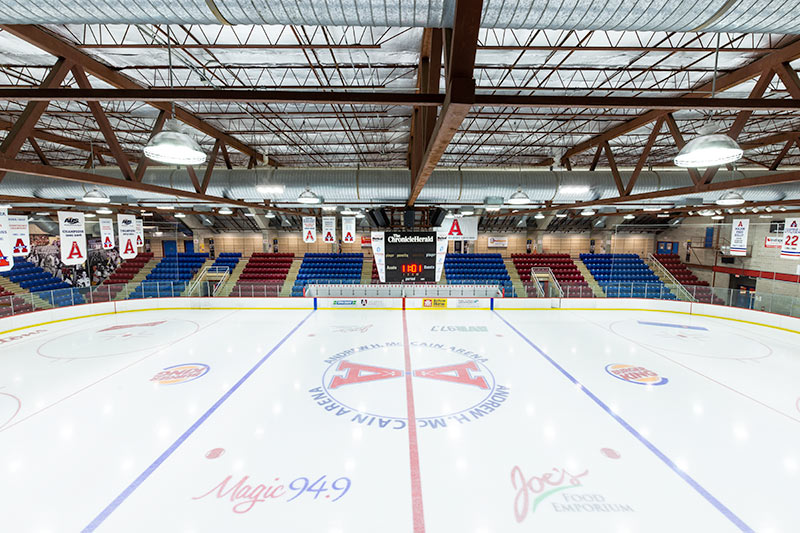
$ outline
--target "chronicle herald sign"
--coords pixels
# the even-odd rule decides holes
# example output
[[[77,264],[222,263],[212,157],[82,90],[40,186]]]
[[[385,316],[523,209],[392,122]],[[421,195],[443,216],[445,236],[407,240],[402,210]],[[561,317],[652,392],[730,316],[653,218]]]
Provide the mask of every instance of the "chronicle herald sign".
[[[79,265],[85,263],[87,256],[87,246],[85,229],[84,214],[81,212],[59,212],[58,213],[60,236],[60,247],[61,261],[66,265]]]
[[[403,361],[404,346],[402,342],[370,343],[344,350],[322,359],[322,383],[307,389],[310,399],[331,416],[350,423],[379,430],[404,430],[409,423],[406,402],[392,402],[387,398],[405,398],[406,380],[412,379],[416,397],[431,400],[415,402],[416,427],[435,429],[474,423],[503,408],[510,394],[510,388],[497,382],[491,368],[491,361],[481,353],[446,343],[413,341],[409,343],[413,350],[434,363],[408,369],[392,365],[390,361]],[[444,404],[438,399],[446,393],[449,401]]]

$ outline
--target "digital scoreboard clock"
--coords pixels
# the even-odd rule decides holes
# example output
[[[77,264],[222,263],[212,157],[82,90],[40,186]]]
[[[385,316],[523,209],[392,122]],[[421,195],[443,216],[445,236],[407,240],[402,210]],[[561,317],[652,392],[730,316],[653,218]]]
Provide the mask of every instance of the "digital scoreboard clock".
[[[411,282],[430,282],[435,281],[436,263],[436,232],[390,232],[386,231],[385,236],[385,256],[386,282],[392,283]]]

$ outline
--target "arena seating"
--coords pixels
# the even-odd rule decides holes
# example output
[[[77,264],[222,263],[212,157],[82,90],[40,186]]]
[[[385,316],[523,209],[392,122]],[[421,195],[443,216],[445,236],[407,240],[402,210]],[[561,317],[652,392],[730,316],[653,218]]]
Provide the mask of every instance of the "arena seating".
[[[153,252],[148,252],[144,253],[140,253],[134,258],[123,261],[112,274],[101,283],[94,291],[92,296],[94,302],[108,301],[114,298],[122,289],[125,284],[130,282],[153,257]]]
[[[5,290],[0,290],[0,317],[10,316],[13,314],[19,314],[33,311],[33,307],[30,296],[26,297],[20,296]]]
[[[490,254],[471,253],[469,254],[447,254],[444,265],[446,279],[448,284],[459,285],[473,285],[498,284],[502,286],[506,296],[515,296],[511,280],[500,253]]]
[[[724,304],[724,300],[714,296],[708,282],[699,280],[680,259],[677,254],[654,254],[654,258],[660,262],[687,291],[695,297],[698,302],[720,304]]]
[[[231,273],[235,269],[238,263],[242,256],[243,255],[239,252],[234,253],[230,252],[220,253],[217,257],[214,262],[211,266],[211,268],[218,267],[227,267]]]
[[[179,296],[185,288],[186,284],[195,274],[208,258],[208,253],[181,253],[164,257],[146,277],[144,281],[131,292],[128,299],[147,298],[163,296]]]
[[[48,272],[37,266],[24,260],[16,260],[11,270],[1,274],[8,277],[10,281],[18,284],[21,288],[26,289],[33,293],[42,293],[37,295],[52,305],[59,307],[69,305],[86,303],[83,297],[78,291],[72,291],[72,285],[58,279]]]
[[[581,254],[580,258],[608,297],[622,297],[676,299],[675,295],[671,293],[659,278],[637,254]]]
[[[294,257],[293,253],[253,253],[237,281],[229,296],[277,296],[291,267]]]
[[[522,282],[528,291],[528,295],[532,295],[531,269],[535,267],[550,268],[559,284],[567,297],[593,297],[594,295],[588,283],[571,258],[569,254],[546,254],[512,254],[511,258]]]
[[[292,296],[303,296],[305,285],[310,283],[331,284],[360,284],[363,263],[363,253],[344,253],[340,254],[330,253],[305,253],[296,281],[292,289]]]

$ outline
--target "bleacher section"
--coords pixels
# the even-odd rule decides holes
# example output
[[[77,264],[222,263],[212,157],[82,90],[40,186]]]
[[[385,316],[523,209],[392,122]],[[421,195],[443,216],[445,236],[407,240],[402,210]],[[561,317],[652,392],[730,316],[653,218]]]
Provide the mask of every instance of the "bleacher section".
[[[179,254],[164,257],[148,275],[143,282],[132,291],[128,299],[146,298],[170,296],[180,296],[188,282],[208,258],[208,253],[179,253]]]
[[[242,256],[243,255],[239,252],[235,253],[220,253],[217,257],[214,262],[211,266],[211,268],[219,268],[221,273],[223,267],[227,267],[230,273],[236,267]]]
[[[129,283],[153,257],[153,252],[139,253],[135,258],[123,261],[112,274],[101,283],[95,290],[93,294],[93,301],[98,302],[112,300],[123,288],[124,284]]]
[[[447,254],[444,265],[445,273],[448,284],[459,285],[482,285],[486,284],[501,285],[507,298],[515,296],[512,283],[500,253],[488,254],[470,253],[472,254]]]
[[[724,304],[724,300],[714,296],[708,282],[699,280],[680,259],[678,255],[674,254],[654,254],[653,257],[664,266],[681,285],[699,302],[707,303]]]
[[[69,305],[86,303],[81,294],[76,291],[74,296],[70,284],[56,278],[50,273],[35,265],[24,260],[16,260],[11,270],[1,274],[8,278],[10,282],[17,283],[22,289],[27,289],[32,293],[42,293],[37,295],[47,302],[58,307]]]
[[[569,254],[512,254],[512,261],[524,286],[528,292],[529,296],[533,294],[530,290],[533,284],[531,280],[531,269],[535,267],[542,268],[550,268],[563,291],[566,297],[593,297],[594,295],[588,283],[571,258]]]
[[[27,297],[20,296],[6,290],[2,290],[0,293],[0,317],[4,317],[22,313],[30,312],[34,310],[30,295]]]
[[[294,259],[294,253],[253,253],[250,258],[229,296],[241,296],[245,297],[256,296],[278,296],[280,290]]]
[[[642,259],[637,254],[581,254],[580,258],[608,297],[657,298],[675,300],[676,296],[670,292],[664,284]]]
[[[303,296],[304,286],[310,283],[335,284],[360,284],[363,261],[363,253],[345,253],[341,254],[329,253],[306,253],[304,257],[292,291],[292,296]]]

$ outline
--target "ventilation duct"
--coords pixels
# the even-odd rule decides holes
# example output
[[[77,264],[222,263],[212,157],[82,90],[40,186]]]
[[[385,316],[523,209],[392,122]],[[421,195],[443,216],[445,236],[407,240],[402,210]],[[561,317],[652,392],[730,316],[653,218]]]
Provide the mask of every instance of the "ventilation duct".
[[[198,0],[139,0],[135,2],[120,2],[113,0],[52,0],[46,1],[0,0],[0,22],[8,24],[235,24],[280,25],[404,27],[453,27],[456,0],[441,0],[434,2],[398,2],[394,0]],[[484,0],[481,27],[488,28],[691,32],[695,31],[800,34],[800,0],[769,2],[762,0],[672,0],[668,2],[654,2],[650,0],[520,0],[513,2],[502,0]]]

